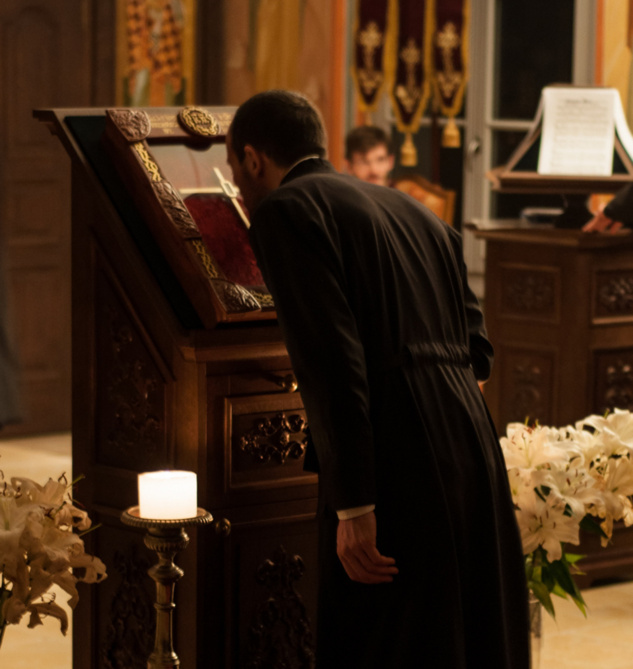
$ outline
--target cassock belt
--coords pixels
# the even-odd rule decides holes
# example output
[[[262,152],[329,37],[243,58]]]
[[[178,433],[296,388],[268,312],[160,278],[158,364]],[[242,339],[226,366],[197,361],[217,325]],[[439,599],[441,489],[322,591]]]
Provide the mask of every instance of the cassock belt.
[[[401,366],[446,365],[469,368],[472,364],[470,353],[467,347],[459,344],[422,342],[414,342],[405,345],[400,353],[382,361],[375,370],[385,372]]]

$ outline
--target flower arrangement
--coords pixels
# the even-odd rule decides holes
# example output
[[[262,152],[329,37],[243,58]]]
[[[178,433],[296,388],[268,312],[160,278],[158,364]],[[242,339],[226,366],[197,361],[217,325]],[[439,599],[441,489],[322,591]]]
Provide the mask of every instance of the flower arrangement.
[[[580,529],[599,533],[603,547],[607,545],[612,535],[614,521],[623,521],[626,526],[633,524],[633,507],[630,497],[633,493],[633,413],[617,409],[603,416],[591,415],[571,426],[561,428],[513,423],[507,425],[506,436],[500,439],[523,546],[529,590],[551,615],[555,616],[552,594],[571,598],[582,612],[586,614],[584,601],[572,575],[581,573],[577,563],[583,557],[566,551],[567,544],[578,545]]]
[[[51,479],[43,486],[27,478],[13,477],[7,482],[0,471],[0,645],[7,624],[18,624],[25,615],[29,613],[29,629],[41,624],[43,616],[52,616],[59,619],[62,633],[66,634],[68,623],[66,611],[56,603],[54,595],[48,591],[54,583],[70,595],[69,605],[73,609],[79,601],[76,582],[95,583],[106,579],[106,567],[100,559],[85,553],[83,539],[72,530],[86,531],[92,526],[88,514],[74,505],[70,493],[73,484],[68,484],[63,476],[57,482]]]

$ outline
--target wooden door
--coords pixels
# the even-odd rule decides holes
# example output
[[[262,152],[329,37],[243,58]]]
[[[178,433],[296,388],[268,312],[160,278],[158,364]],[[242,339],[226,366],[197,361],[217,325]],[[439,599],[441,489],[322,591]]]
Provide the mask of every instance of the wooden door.
[[[1,0],[0,10],[0,232],[6,265],[4,274],[10,318],[4,321],[11,329],[17,350],[23,411],[21,423],[5,428],[2,436],[70,430],[70,162],[61,145],[32,114],[34,108],[87,106],[90,93],[90,52],[89,48],[90,0]]]

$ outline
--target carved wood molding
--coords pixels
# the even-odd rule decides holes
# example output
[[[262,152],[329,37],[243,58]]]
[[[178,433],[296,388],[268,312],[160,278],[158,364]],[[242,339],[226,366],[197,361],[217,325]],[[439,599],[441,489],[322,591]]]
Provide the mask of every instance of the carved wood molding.
[[[201,234],[186,206],[178,193],[169,182],[163,180],[159,182],[152,182],[153,188],[161,204],[172,220],[174,224],[181,234],[184,239],[201,239]]]
[[[162,418],[163,409],[156,404],[164,383],[156,369],[152,369],[142,354],[142,345],[131,326],[123,321],[120,314],[113,309],[112,305],[107,305],[106,312],[110,329],[113,364],[109,371],[107,378],[106,392],[113,408],[116,429],[109,434],[108,439],[110,446],[124,452],[131,447],[140,448],[149,453],[154,452],[164,429]]]
[[[597,277],[596,294],[596,303],[595,307],[597,316],[603,316],[607,315],[612,316],[616,315],[620,316],[633,315],[633,273],[630,272],[626,273],[619,272],[617,273],[603,273]]]
[[[101,657],[106,669],[146,669],[148,658],[153,648],[154,641],[155,619],[154,604],[142,584],[147,582],[147,571],[150,566],[149,562],[139,557],[137,548],[131,544],[128,554],[116,550],[114,558],[114,573],[109,578],[119,576],[120,582],[112,599],[108,624],[105,631],[106,639],[101,651]]]
[[[151,350],[111,283],[104,274],[99,274],[97,290],[97,303],[101,306],[96,312],[96,401],[97,451],[98,461],[102,464],[116,463],[121,466],[134,470],[140,465],[160,468],[166,462],[167,454],[166,413],[166,381]]]
[[[499,364],[502,371],[500,392],[501,404],[500,424],[528,420],[547,424],[556,408],[552,406],[553,389],[552,382],[555,354],[525,349],[514,349],[510,347],[500,347],[499,352]]]
[[[238,439],[239,447],[241,451],[251,456],[256,462],[264,464],[272,462],[282,465],[290,458],[298,460],[304,456],[307,443],[307,436],[305,432],[307,428],[307,423],[303,417],[297,414],[287,415],[280,411],[272,419],[267,417],[256,421],[256,426]],[[300,441],[291,437],[299,433],[303,435]]]
[[[501,265],[500,286],[500,310],[502,315],[521,318],[537,318],[552,321],[558,320],[560,284],[559,275],[555,268],[545,268],[541,269],[507,263]]]
[[[514,390],[511,400],[511,413],[518,418],[524,419],[528,417],[535,419],[542,415],[543,409],[543,376],[542,371],[538,364],[529,363],[519,364],[513,368],[512,373],[514,380]]]
[[[267,596],[265,601],[258,606],[248,633],[247,659],[245,666],[251,669],[267,669],[271,667],[278,669],[312,669],[315,665],[315,652],[314,643],[306,608],[302,596],[295,590],[295,584],[301,579],[305,572],[304,562],[299,555],[289,556],[283,546],[279,546],[271,558],[265,560],[257,569],[256,581],[265,588]]]
[[[213,287],[225,306],[226,310],[230,313],[239,313],[247,311],[256,310],[260,309],[260,304],[255,298],[252,293],[235,283],[219,279],[213,280]]]
[[[136,142],[141,141],[147,137],[151,130],[151,124],[149,116],[145,111],[137,110],[121,109],[121,110],[111,110],[111,116],[116,125],[127,140],[131,142]]]
[[[527,313],[535,311],[542,312],[553,309],[554,288],[551,277],[544,277],[532,274],[518,277],[504,285],[503,298],[504,307],[514,310]]]
[[[597,382],[595,388],[594,404],[597,411],[601,412],[617,408],[633,410],[633,350],[612,352],[602,352],[597,355],[595,365]]]

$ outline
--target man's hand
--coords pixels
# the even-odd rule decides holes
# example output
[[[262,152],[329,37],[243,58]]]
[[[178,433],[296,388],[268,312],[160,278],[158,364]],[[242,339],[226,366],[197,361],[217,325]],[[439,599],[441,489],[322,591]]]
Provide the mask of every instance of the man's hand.
[[[337,535],[337,553],[348,576],[355,581],[368,584],[391,582],[398,571],[393,558],[382,556],[376,548],[376,520],[374,511],[348,520],[339,520]]]
[[[588,222],[583,226],[582,230],[586,232],[603,232],[615,233],[623,227],[623,224],[608,217],[601,211],[600,211]]]

